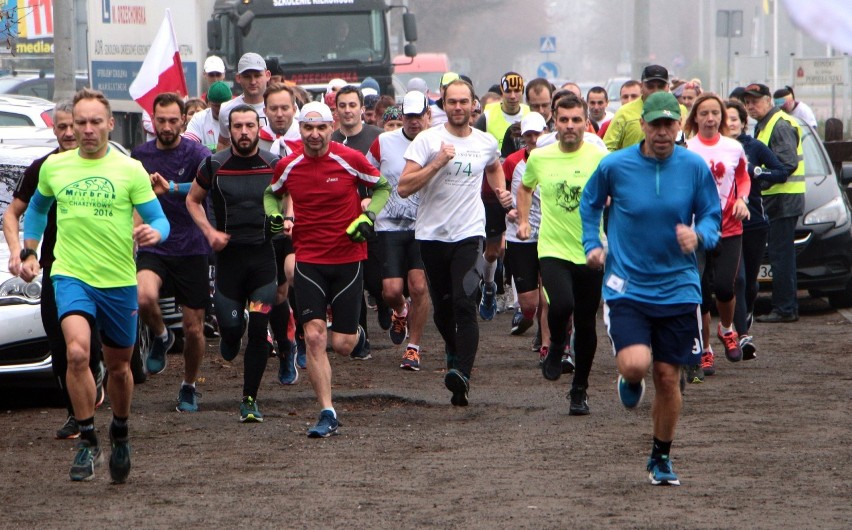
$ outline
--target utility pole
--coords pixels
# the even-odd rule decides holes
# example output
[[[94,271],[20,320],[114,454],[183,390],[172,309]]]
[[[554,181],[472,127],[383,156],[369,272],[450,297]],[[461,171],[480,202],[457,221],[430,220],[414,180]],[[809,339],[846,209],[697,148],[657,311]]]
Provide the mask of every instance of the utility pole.
[[[76,19],[75,15],[74,0],[53,0],[54,10],[54,21],[54,45],[55,49],[54,60],[54,72],[55,80],[54,101],[70,99],[76,91],[75,76],[76,52],[74,31]]]
[[[650,0],[635,0],[634,5],[634,24],[633,65],[633,73],[631,77],[637,78],[644,67],[648,65],[650,52]]]

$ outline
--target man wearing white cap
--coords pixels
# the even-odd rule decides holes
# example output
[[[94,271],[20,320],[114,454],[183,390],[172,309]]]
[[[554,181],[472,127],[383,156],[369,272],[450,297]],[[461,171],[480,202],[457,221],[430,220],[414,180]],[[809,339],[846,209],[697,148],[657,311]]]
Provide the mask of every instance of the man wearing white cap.
[[[382,270],[382,297],[392,310],[389,337],[394,344],[402,344],[405,339],[409,339],[399,368],[414,371],[420,371],[420,343],[425,325],[429,304],[426,277],[418,243],[415,238],[414,228],[419,200],[417,194],[404,198],[400,197],[396,187],[405,164],[404,153],[414,138],[421,132],[429,128],[430,111],[426,95],[417,91],[410,91],[405,95],[402,106],[402,128],[381,134],[373,143],[367,155],[368,160],[387,178],[392,188],[388,203],[377,217],[376,228],[383,257]],[[407,305],[404,293],[404,279],[407,279],[408,292],[412,303]]]
[[[574,325],[574,349],[576,357],[576,372],[569,396],[570,402],[569,415],[589,415],[586,392],[590,372],[597,344],[596,315],[601,296],[602,270],[590,268],[587,264],[582,241],[582,223],[579,210],[580,200],[584,187],[605,154],[598,148],[583,141],[588,115],[588,107],[584,101],[570,93],[556,102],[554,113],[558,142],[531,152],[518,194],[518,224],[517,235],[520,240],[527,240],[532,234],[530,219],[532,193],[536,186],[540,187],[541,223],[538,239],[538,252],[542,284],[549,307],[547,319],[551,337],[547,352],[542,361],[542,373],[546,379],[556,381],[567,366],[563,365],[562,358],[568,339],[566,329],[573,315]]]
[[[203,71],[207,82],[206,85],[208,88],[218,81],[224,81],[225,77],[225,71],[226,69],[223,60],[217,56],[209,56],[205,61],[203,67]],[[203,96],[204,99],[207,96]]]
[[[304,151],[284,157],[276,167],[272,183],[265,191],[264,204],[267,215],[281,220],[285,232],[292,235],[296,260],[294,284],[299,318],[304,328],[308,362],[308,376],[322,410],[317,424],[307,431],[310,438],[328,437],[336,432],[339,424],[332,402],[331,387],[331,367],[325,350],[327,342],[326,309],[330,303],[334,317],[330,343],[336,352],[358,359],[366,341],[364,330],[358,323],[363,298],[362,263],[367,257],[366,239],[373,234],[376,216],[388,200],[390,185],[361,153],[331,140],[333,117],[328,105],[318,102],[310,102],[301,109],[298,117]],[[372,200],[366,211],[362,211],[358,187],[359,183],[373,190]],[[284,220],[279,200],[282,196],[292,201],[293,218]]]
[[[464,80],[456,79],[445,86],[443,105],[449,119],[445,124],[431,128],[416,137],[405,153],[406,163],[399,181],[398,192],[403,199],[421,190],[414,237],[419,241],[434,308],[434,321],[445,343],[448,370],[443,383],[452,394],[451,405],[467,407],[470,378],[479,344],[477,313],[484,259],[482,255],[485,232],[485,211],[480,195],[482,181],[484,175],[503,206],[511,206],[511,195],[506,189],[496,138],[469,126],[470,115],[474,107],[474,88]]]
[[[238,62],[236,80],[243,90],[243,94],[222,105],[219,118],[220,132],[216,151],[226,150],[231,144],[229,128],[229,114],[232,109],[244,104],[253,108],[258,114],[261,127],[267,125],[263,95],[271,78],[271,73],[267,68],[265,60],[258,54],[250,52],[243,55]]]

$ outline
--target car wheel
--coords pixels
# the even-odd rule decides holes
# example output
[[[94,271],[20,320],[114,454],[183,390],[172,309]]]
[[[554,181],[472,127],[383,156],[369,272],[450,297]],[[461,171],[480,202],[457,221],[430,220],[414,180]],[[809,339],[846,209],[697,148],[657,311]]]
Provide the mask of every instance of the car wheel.
[[[846,308],[852,306],[852,281],[851,281],[843,291],[836,291],[828,294],[828,300],[831,307],[837,309]]]

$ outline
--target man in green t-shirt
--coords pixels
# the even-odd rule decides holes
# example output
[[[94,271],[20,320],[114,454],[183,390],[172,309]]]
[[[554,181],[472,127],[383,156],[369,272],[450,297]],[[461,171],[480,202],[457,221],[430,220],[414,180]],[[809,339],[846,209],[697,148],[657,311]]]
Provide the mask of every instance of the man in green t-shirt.
[[[596,314],[600,301],[603,272],[587,267],[582,240],[582,224],[579,212],[580,199],[586,183],[606,153],[599,148],[583,141],[589,111],[585,102],[572,93],[557,100],[554,111],[557,142],[531,152],[521,186],[517,195],[517,206],[519,221],[517,233],[519,239],[524,240],[530,236],[529,214],[533,190],[539,185],[542,215],[538,244],[542,287],[549,309],[547,320],[551,333],[551,340],[542,364],[543,376],[549,380],[558,380],[565,366],[569,372],[572,366],[562,363],[562,354],[569,339],[566,330],[572,316],[574,320],[574,346],[576,369],[570,393],[569,415],[589,415],[587,399],[588,380],[597,345]]]
[[[168,237],[170,226],[153,191],[148,174],[139,162],[111,149],[108,138],[114,122],[108,100],[98,91],[83,88],[73,99],[73,129],[79,148],[49,157],[41,168],[38,187],[29,204],[25,217],[21,277],[30,281],[40,272],[36,251],[47,221],[47,213],[53,202],[57,202],[57,240],[51,277],[55,286],[57,309],[67,347],[68,366],[67,381],[68,391],[80,429],[81,442],[69,475],[73,481],[91,480],[95,466],[103,460],[94,427],[95,382],[89,369],[89,345],[92,328],[97,325],[101,333],[104,358],[109,374],[108,393],[113,413],[110,434],[112,449],[109,465],[112,482],[124,483],[130,471],[130,451],[127,426],[133,389],[130,361],[136,338],[138,305],[133,247],[155,245]],[[133,228],[133,209],[138,211],[145,223]]]

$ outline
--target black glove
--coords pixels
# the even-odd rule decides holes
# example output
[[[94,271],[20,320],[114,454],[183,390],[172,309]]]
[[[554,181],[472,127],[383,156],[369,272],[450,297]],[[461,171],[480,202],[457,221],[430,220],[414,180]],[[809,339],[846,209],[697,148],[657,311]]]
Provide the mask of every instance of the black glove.
[[[281,233],[283,230],[284,217],[280,214],[276,214],[274,215],[267,215],[265,218],[264,230],[266,239],[270,239],[274,236]]]
[[[354,242],[363,242],[374,239],[376,236],[374,226],[375,218],[375,214],[369,211],[363,213],[352,222],[346,230],[346,232],[350,240]]]

